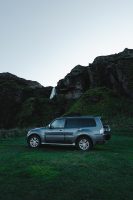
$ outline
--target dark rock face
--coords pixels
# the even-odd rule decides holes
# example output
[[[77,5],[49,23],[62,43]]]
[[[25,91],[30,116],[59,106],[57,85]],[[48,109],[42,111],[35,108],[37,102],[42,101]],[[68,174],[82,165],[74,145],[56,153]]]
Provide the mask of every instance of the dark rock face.
[[[30,88],[43,88],[43,86],[39,83],[35,81],[27,80],[26,80],[22,78],[17,77],[17,76],[12,74],[8,72],[4,72],[6,73],[0,73],[0,82],[5,81],[14,81],[18,84],[23,86],[24,87],[25,86],[26,88],[26,86]]]
[[[52,87],[46,87],[46,88],[42,86],[37,82],[33,81],[28,81],[24,79],[18,77],[12,74],[8,73],[0,73],[0,110],[1,114],[0,121],[0,128],[6,127],[7,128],[16,127],[18,124],[19,123],[18,114],[21,113],[21,108],[22,110],[23,105],[27,100],[28,99],[32,98],[36,99],[43,98],[49,98]]]
[[[93,63],[86,67],[79,65],[72,69],[70,73],[66,75],[66,77],[58,82],[57,87],[56,89],[59,96],[63,96],[67,99],[76,99],[80,97],[84,92],[85,91],[90,88],[101,87],[106,87],[112,89],[117,92],[123,95],[125,95],[131,98],[133,98],[133,50],[131,49],[126,49],[122,52],[117,54],[106,56],[101,56],[96,58]]]
[[[40,95],[46,98],[49,98],[52,87],[44,87],[39,83],[35,81],[27,80],[20,78],[10,73],[0,73],[0,97],[4,96],[6,97],[10,96],[14,96],[17,102],[23,101],[25,98],[30,97],[36,96]]]
[[[97,57],[94,61],[91,66],[91,71],[93,75],[93,79],[94,85],[95,87],[104,86],[114,90],[122,95],[125,95],[129,97],[133,98],[133,50],[131,49],[125,49],[123,52],[116,54],[108,56],[105,56]]]
[[[79,65],[76,66],[76,67],[72,69],[72,71],[68,74],[67,74],[65,78],[59,81],[56,88],[57,92],[57,94],[61,96],[65,96],[66,99],[76,99],[80,97],[83,92],[87,90],[88,87],[89,89],[90,84],[89,73],[89,69],[86,67]]]

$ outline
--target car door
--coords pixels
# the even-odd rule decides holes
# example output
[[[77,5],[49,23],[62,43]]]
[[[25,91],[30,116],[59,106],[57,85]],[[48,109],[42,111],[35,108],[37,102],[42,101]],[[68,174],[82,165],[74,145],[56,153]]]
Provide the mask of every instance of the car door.
[[[93,134],[93,133],[96,129],[96,123],[94,119],[92,118],[85,118],[81,117],[83,118],[69,118],[66,120],[65,127],[65,142],[68,143],[74,143],[77,136],[78,135],[85,133],[87,134],[90,133],[88,134]]]
[[[50,124],[49,128],[45,133],[45,142],[48,143],[64,143],[64,131],[65,119],[57,119],[55,120]]]
[[[67,118],[66,120],[64,132],[65,136],[65,143],[70,144],[74,143],[75,142],[75,138],[78,130],[79,130],[78,123],[78,119],[76,118]]]

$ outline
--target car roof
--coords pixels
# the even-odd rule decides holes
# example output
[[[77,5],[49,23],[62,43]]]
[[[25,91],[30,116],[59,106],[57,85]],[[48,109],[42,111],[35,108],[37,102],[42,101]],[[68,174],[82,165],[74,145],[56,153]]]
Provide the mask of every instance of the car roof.
[[[65,116],[57,118],[55,119],[67,119],[80,118],[78,119],[83,118],[102,118],[99,116],[94,116],[90,115],[87,115],[83,116]]]

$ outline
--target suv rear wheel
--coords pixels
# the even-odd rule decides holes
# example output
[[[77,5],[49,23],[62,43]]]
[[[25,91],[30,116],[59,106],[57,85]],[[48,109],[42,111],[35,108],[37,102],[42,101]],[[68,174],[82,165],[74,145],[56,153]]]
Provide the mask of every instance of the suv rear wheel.
[[[28,143],[29,147],[34,148],[38,148],[40,146],[41,142],[40,137],[36,135],[31,135],[28,139]]]
[[[83,151],[87,151],[91,149],[92,149],[92,144],[91,140],[87,137],[80,137],[77,141],[76,145],[78,149]]]

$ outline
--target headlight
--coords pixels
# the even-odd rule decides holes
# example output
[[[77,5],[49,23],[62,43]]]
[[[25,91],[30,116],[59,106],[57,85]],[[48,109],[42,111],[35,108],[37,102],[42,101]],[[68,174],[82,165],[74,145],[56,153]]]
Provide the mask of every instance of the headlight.
[[[32,130],[28,131],[27,136],[29,136],[31,132],[31,131]]]
[[[101,128],[100,130],[100,134],[103,134],[104,132],[104,128]]]

